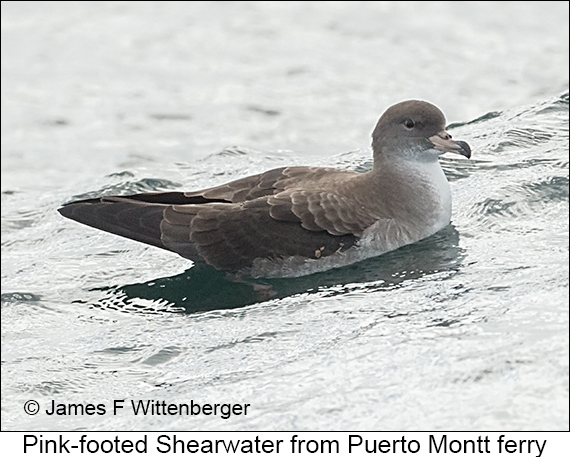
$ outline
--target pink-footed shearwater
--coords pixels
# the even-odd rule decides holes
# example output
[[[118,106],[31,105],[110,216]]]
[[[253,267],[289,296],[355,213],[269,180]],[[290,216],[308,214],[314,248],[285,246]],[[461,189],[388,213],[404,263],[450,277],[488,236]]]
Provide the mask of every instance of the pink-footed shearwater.
[[[451,194],[449,185],[437,158],[443,152],[455,152],[468,158],[472,155],[467,142],[454,140],[445,130],[445,117],[437,107],[424,101],[410,100],[393,105],[381,116],[372,134],[373,168],[364,173],[329,168],[301,166],[279,168],[199,191],[152,193],[123,196],[107,196],[68,203],[58,210],[63,216],[98,229],[172,251],[199,264],[205,264],[238,276],[265,277],[294,277],[349,264],[390,251],[430,236],[449,224],[451,215]]]

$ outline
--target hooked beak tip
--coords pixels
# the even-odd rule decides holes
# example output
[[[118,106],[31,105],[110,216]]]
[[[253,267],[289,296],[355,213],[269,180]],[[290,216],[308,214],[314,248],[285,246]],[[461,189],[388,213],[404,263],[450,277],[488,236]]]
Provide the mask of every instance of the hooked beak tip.
[[[469,145],[464,141],[456,141],[457,145],[460,146],[460,150],[456,151],[460,154],[464,156],[469,159],[470,159],[471,155],[471,149]]]

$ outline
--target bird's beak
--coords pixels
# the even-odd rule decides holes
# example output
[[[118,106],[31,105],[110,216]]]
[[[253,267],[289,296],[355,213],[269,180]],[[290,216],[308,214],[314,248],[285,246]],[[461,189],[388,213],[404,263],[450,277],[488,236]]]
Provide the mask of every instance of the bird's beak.
[[[467,158],[471,158],[471,150],[469,146],[466,142],[462,141],[457,141],[453,140],[450,134],[444,130],[430,137],[429,136],[429,141],[434,145],[434,149],[443,152],[449,152],[461,154]]]

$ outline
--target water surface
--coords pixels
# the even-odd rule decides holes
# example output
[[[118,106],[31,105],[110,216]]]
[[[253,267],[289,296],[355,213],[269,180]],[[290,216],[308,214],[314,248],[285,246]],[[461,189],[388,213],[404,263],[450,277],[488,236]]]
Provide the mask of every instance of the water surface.
[[[7,430],[277,430],[411,429],[549,430],[568,429],[568,3],[417,2],[313,3],[105,3],[2,3],[2,429]],[[59,216],[56,210],[65,201],[103,194],[201,188],[287,164],[321,165],[364,171],[372,165],[368,138],[379,115],[389,104],[410,98],[426,99],[440,106],[448,117],[452,135],[471,144],[473,160],[445,156],[440,160],[451,184],[454,208],[452,224],[429,239],[359,264],[301,278],[263,281],[264,289],[228,281],[222,273],[192,268],[192,263],[173,254],[81,226]],[[46,409],[50,402],[112,404],[113,399],[251,404],[250,414],[225,420],[214,416],[69,416],[25,415],[22,405],[32,398]]]

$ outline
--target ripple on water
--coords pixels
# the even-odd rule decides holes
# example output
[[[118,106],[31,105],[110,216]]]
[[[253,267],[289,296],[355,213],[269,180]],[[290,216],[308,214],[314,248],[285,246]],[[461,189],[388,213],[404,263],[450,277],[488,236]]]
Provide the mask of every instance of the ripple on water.
[[[2,294],[3,312],[8,311],[7,351],[3,348],[3,383],[11,394],[7,423],[15,428],[30,422],[10,411],[20,410],[17,403],[31,395],[80,403],[89,399],[138,398],[148,395],[158,398],[225,398],[256,403],[256,411],[241,427],[306,427],[299,410],[330,425],[370,427],[370,417],[379,428],[434,422],[502,428],[514,422],[523,428],[534,422],[518,419],[530,406],[547,405],[536,413],[552,426],[568,413],[561,406],[553,415],[552,406],[567,398],[567,322],[567,257],[568,173],[567,114],[568,94],[533,106],[490,114],[455,127],[454,136],[473,144],[473,160],[442,156],[442,165],[450,181],[454,198],[454,224],[426,240],[357,264],[301,278],[232,282],[223,273],[196,269],[179,262],[174,273],[165,273],[177,257],[61,222],[55,211],[64,193],[33,200],[17,193],[4,195],[9,218],[31,222],[2,231],[8,245],[9,265],[15,265],[9,291]],[[196,163],[180,165],[179,173],[205,187],[288,160],[288,155],[232,148]],[[101,178],[96,191],[73,197],[88,198],[105,194],[148,192],[176,187],[176,180],[141,179],[139,173],[129,171]],[[326,165],[363,170],[370,168],[370,152],[365,149],[327,158]],[[141,419],[143,426],[216,429],[220,423],[165,419],[159,423]],[[459,401],[473,414],[468,418],[440,405]],[[132,426],[132,420],[116,417],[97,425],[120,428]],[[63,418],[61,428],[90,425],[68,418]],[[48,302],[51,313],[39,307]],[[380,413],[374,405],[386,406]]]
[[[14,292],[10,293],[2,293],[0,298],[2,303],[21,302],[37,302],[41,301],[41,296],[33,293],[23,292]]]
[[[70,202],[84,199],[97,198],[106,195],[129,195],[139,193],[155,192],[180,187],[181,185],[172,181],[164,179],[145,178],[133,181],[124,181],[114,184],[105,185],[98,190],[75,195],[69,199]],[[108,176],[115,178],[120,178],[124,177],[124,173],[128,173],[129,176],[132,175],[129,171],[122,173],[110,175]]]

